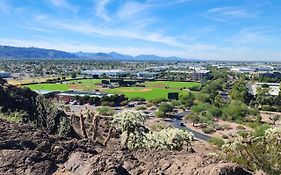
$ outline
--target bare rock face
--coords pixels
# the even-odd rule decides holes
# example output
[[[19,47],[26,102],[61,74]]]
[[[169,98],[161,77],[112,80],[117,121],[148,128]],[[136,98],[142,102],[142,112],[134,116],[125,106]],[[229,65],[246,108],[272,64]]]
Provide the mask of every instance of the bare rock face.
[[[0,119],[0,174],[9,174],[45,175],[49,175],[57,172],[62,169],[57,168],[62,165],[64,166],[63,170],[69,174],[77,175],[126,175],[130,174],[135,175],[181,175],[250,175],[250,173],[238,165],[226,162],[218,158],[208,156],[206,153],[190,153],[190,151],[152,151],[142,150],[134,151],[122,150],[117,140],[113,139],[106,148],[89,140],[80,140],[69,138],[64,138],[50,135],[44,132],[25,124],[14,124],[6,122]]]
[[[145,151],[130,152],[122,151],[105,151],[96,155],[92,155],[79,152],[72,153],[69,159],[64,165],[65,169],[73,175],[77,174],[84,175],[89,174],[93,175],[98,174],[105,174],[124,175],[128,174],[141,175],[152,175],[156,174],[179,175],[179,174],[186,175],[251,175],[251,173],[247,171],[237,164],[227,163],[223,161],[219,160],[213,159],[207,156],[192,154],[185,152],[175,152],[163,151],[159,152]]]
[[[1,150],[0,153],[0,174],[22,174],[43,175],[48,175],[54,173],[57,168],[56,164],[52,161],[48,160],[48,158],[40,153],[35,151],[29,150]]]
[[[196,173],[196,174],[201,175],[207,174],[212,175],[249,175],[253,174],[249,172],[240,166],[236,164],[232,163],[227,163],[221,162],[223,163],[217,163],[219,164],[215,165],[208,166],[198,170]]]
[[[88,153],[95,154],[96,152],[92,144],[88,141],[80,140],[69,138],[62,138],[46,134],[45,132],[36,129],[26,124],[15,124],[6,122],[0,119],[0,174],[15,174],[42,175],[46,175],[53,174],[57,168],[57,164],[63,163],[67,161],[70,154],[74,150]]]
[[[66,170],[72,173],[73,174],[83,174],[87,175],[102,174],[113,174],[111,175],[120,174],[124,175],[129,174],[127,170],[122,167],[122,161],[120,161],[121,155],[115,154],[108,155],[106,156],[101,154],[94,156],[93,156],[89,154],[84,154],[80,152],[72,153],[69,159],[64,165]]]

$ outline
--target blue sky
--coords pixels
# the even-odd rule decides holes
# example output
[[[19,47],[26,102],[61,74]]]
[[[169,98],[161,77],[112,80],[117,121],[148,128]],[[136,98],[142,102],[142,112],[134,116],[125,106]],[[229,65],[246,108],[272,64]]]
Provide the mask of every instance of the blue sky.
[[[270,60],[281,61],[281,0],[276,0],[0,0],[0,44],[17,46],[50,48],[73,52],[81,51],[86,52],[109,52],[113,51],[131,55],[146,54],[153,54],[163,56],[178,56],[188,58],[197,58],[227,60]]]

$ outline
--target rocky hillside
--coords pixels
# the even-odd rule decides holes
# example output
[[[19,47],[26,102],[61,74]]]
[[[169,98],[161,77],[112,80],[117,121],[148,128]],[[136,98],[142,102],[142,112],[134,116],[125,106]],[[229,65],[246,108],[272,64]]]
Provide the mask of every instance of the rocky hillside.
[[[132,151],[122,150],[116,140],[111,141],[107,148],[104,147],[99,144],[94,143],[89,140],[79,140],[71,138],[53,136],[49,135],[42,131],[34,128],[26,124],[13,124],[0,120],[0,174],[22,174],[39,175],[62,174],[66,175],[75,174],[85,175],[92,174],[118,174],[122,175],[131,174],[167,174],[176,175],[180,174],[213,175],[246,175],[251,174],[238,165],[226,162],[218,158],[212,157],[203,153],[191,153],[187,151],[158,151],[160,152],[139,150],[140,151]]]
[[[15,117],[18,122],[28,123],[33,125],[44,130],[50,134],[56,134],[68,136],[74,136],[78,138],[78,136],[73,129],[65,112],[58,110],[56,106],[49,100],[41,96],[27,88],[20,88],[9,84],[4,80],[0,78],[0,117],[8,120]]]

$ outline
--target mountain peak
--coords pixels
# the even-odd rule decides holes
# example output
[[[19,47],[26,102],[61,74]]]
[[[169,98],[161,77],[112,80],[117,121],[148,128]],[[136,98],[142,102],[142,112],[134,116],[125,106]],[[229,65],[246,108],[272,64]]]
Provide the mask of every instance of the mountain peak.
[[[81,52],[71,53],[63,51],[58,50],[41,48],[29,47],[21,47],[5,46],[1,46],[0,44],[0,59],[3,58],[29,59],[36,59],[40,58],[40,59],[44,58],[53,59],[85,59],[90,60],[88,59],[95,60],[128,61],[186,61],[187,59],[182,58],[173,56],[165,57],[149,54],[143,54],[136,56],[127,55],[112,51],[108,53],[100,52],[95,53]]]

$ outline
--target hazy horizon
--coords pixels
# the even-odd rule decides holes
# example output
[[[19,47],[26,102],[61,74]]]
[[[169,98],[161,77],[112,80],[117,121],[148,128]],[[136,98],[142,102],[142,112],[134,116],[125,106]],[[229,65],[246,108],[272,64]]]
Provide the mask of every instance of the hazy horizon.
[[[0,15],[3,24],[0,28],[0,45],[4,45],[24,47],[35,47],[60,50],[70,52],[116,52],[135,56],[143,54],[150,54],[168,57],[173,56],[188,58],[199,58],[213,60],[242,61],[280,61],[281,57],[280,30],[281,4],[274,0],[256,1],[204,0],[200,1],[192,0],[141,0],[137,1],[117,0],[90,0],[81,2],[76,0],[44,0],[40,1],[26,0],[25,2],[17,0],[2,0],[0,4]]]

